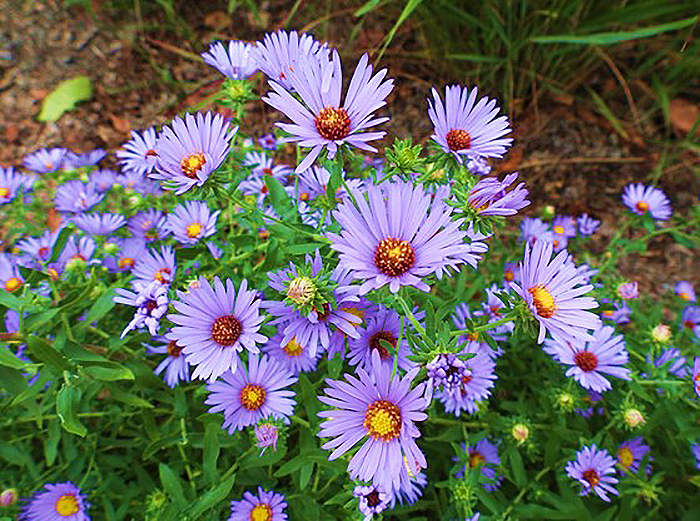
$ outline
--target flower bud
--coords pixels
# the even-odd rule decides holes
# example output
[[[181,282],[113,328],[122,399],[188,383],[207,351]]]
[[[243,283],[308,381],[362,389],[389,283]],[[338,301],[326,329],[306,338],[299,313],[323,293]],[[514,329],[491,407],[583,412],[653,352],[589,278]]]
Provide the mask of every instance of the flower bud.
[[[529,430],[528,426],[522,423],[517,423],[519,424],[514,425],[511,431],[511,434],[516,441],[520,444],[524,443],[529,437]]]
[[[307,277],[297,277],[290,282],[287,288],[286,296],[295,303],[299,305],[303,305],[311,301],[314,297],[316,293],[316,287],[313,281]]]
[[[119,245],[113,242],[106,242],[103,246],[103,250],[106,255],[112,255],[116,254],[119,250]]]
[[[541,213],[541,217],[544,219],[549,219],[553,218],[556,212],[556,208],[552,205],[547,205],[542,208]]]
[[[671,338],[672,332],[669,326],[665,324],[659,324],[654,327],[651,333],[652,338],[657,342],[663,343],[668,342]]]
[[[10,506],[14,504],[18,501],[18,494],[16,489],[6,489],[0,493],[0,506]]]
[[[645,418],[639,410],[635,408],[630,408],[624,411],[624,421],[629,427],[634,428],[645,423]]]
[[[276,451],[276,447],[279,435],[279,431],[278,427],[270,423],[262,423],[255,426],[255,434],[257,442],[257,447],[262,449],[260,454],[262,455],[266,448],[270,446]]]
[[[575,403],[575,397],[571,394],[567,392],[563,392],[559,394],[557,400],[558,406],[565,411],[569,411],[573,410]]]

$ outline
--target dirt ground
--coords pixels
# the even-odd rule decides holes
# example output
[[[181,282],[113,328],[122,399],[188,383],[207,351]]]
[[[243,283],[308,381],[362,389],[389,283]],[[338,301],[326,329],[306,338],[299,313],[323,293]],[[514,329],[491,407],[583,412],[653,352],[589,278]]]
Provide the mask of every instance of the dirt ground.
[[[164,12],[144,15],[138,9],[110,10],[98,0],[93,0],[90,8],[75,4],[67,9],[60,0],[24,1],[11,0],[0,14],[0,166],[19,165],[26,154],[40,147],[61,146],[82,152],[101,147],[114,152],[129,136],[129,131],[169,121],[174,114],[203,100],[221,78],[217,71],[194,59],[210,39],[259,39],[265,30],[277,28],[286,16],[283,2],[265,2],[258,20],[238,9],[229,17],[213,3],[194,3],[164,30]],[[497,168],[501,171],[519,170],[530,191],[533,204],[526,213],[533,215],[548,203],[561,212],[577,214],[585,211],[604,221],[593,247],[601,249],[614,232],[623,208],[619,198],[623,187],[631,181],[647,181],[661,154],[652,144],[664,135],[663,122],[647,121],[631,128],[627,139],[622,138],[598,112],[571,95],[522,101],[513,122],[517,145]],[[388,134],[428,141],[432,128],[426,112],[430,86],[456,82],[456,78],[430,63],[402,60],[399,53],[388,52],[383,62],[397,82],[390,99]],[[642,290],[656,292],[683,278],[700,285],[700,255],[697,249],[691,250],[663,236],[655,240],[650,251],[623,262],[624,275],[640,282]],[[36,120],[43,98],[64,79],[86,73],[93,81],[94,97],[52,123],[41,123]],[[670,196],[675,210],[684,211],[698,199],[700,181],[692,171],[699,166],[698,157],[688,152],[666,166],[659,185]],[[363,50],[378,46],[386,29],[370,24],[355,42],[355,49],[342,48],[343,36],[352,20],[347,11],[323,25],[326,37],[354,62]],[[271,108],[257,104],[243,130],[257,136],[267,131],[278,116]],[[580,81],[599,91],[620,89],[611,71],[602,68]],[[623,116],[629,114],[621,89],[618,101],[610,103]],[[401,47],[411,35],[409,30],[398,36],[394,44]],[[297,13],[295,28],[310,22]]]

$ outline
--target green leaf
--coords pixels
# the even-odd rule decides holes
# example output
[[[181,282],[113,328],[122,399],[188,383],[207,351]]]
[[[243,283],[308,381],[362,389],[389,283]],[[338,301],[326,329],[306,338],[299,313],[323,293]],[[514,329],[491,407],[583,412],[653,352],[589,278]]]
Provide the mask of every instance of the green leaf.
[[[69,370],[70,364],[68,360],[51,346],[47,340],[34,336],[29,336],[27,342],[31,354],[33,354],[37,361],[42,362],[59,371]]]
[[[2,346],[4,347],[0,347],[0,365],[1,365],[15,369],[25,370],[28,366],[29,367],[33,365],[22,360],[15,356],[9,348]]]
[[[113,288],[110,287],[100,296],[90,309],[87,316],[84,320],[85,327],[89,326],[92,323],[97,321],[108,313],[115,305],[113,298],[116,294]],[[117,284],[121,284],[121,282]]]
[[[48,422],[48,436],[44,441],[44,454],[47,466],[53,465],[57,455],[58,446],[61,436],[62,431],[60,422],[54,419]]]
[[[265,186],[267,187],[271,204],[280,217],[284,217],[294,211],[293,205],[282,184],[275,178],[269,175],[265,175]]]
[[[24,319],[23,330],[27,331],[36,332],[41,326],[47,322],[52,320],[60,310],[58,308],[54,308],[38,313],[29,315]]]
[[[163,463],[159,463],[159,474],[161,483],[166,494],[173,499],[180,509],[186,508],[187,504],[180,480],[170,468],[169,466]]]
[[[205,511],[217,505],[228,497],[235,481],[235,474],[228,479],[220,484],[215,488],[205,493],[200,501],[195,504],[189,513],[190,518],[194,520],[198,519]]]
[[[527,482],[527,478],[521,455],[517,449],[513,447],[508,452],[509,457],[511,464],[511,468],[513,473],[513,477],[516,484],[520,487],[526,486]]]
[[[217,461],[220,453],[219,440],[219,434],[221,427],[217,423],[209,422],[206,426],[204,435],[203,454],[203,470],[205,478],[211,485],[218,481],[219,477],[217,466]]]
[[[41,111],[38,117],[38,121],[55,121],[59,119],[63,113],[72,109],[77,102],[88,100],[92,97],[92,87],[90,78],[87,76],[78,76],[63,81],[49,94],[44,98]]]
[[[48,264],[56,261],[63,250],[69,238],[72,233],[71,227],[65,227],[60,233],[53,247],[50,259],[49,258]]]
[[[79,420],[77,416],[77,407],[80,401],[80,391],[76,388],[70,385],[64,384],[57,394],[56,403],[57,413],[62,423],[63,428],[67,431],[83,437],[87,434],[87,429]]]
[[[115,385],[109,385],[108,388],[110,392],[110,397],[115,400],[129,405],[141,408],[152,409],[154,406],[150,402],[131,393],[127,393]]]
[[[20,370],[0,365],[0,387],[2,387],[12,394],[14,395],[18,395],[24,392],[27,388],[27,383],[25,378]]]
[[[14,295],[3,290],[0,290],[0,305],[13,310],[19,311],[23,303],[23,301]]]
[[[301,467],[300,478],[300,490],[304,490],[308,484],[310,480],[311,476],[313,472],[314,465],[313,461],[305,464]]]
[[[129,369],[115,362],[109,362],[99,365],[94,365],[83,368],[83,372],[95,379],[103,381],[132,380],[135,379],[133,372]]]

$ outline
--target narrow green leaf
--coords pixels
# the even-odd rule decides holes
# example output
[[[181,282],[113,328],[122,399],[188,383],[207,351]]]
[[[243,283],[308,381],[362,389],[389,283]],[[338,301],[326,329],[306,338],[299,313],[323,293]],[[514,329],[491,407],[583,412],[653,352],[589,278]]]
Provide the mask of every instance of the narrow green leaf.
[[[41,111],[38,117],[38,121],[55,121],[59,119],[63,113],[72,109],[77,102],[89,100],[92,96],[92,85],[89,76],[77,76],[62,82],[49,94],[44,98]]]
[[[513,477],[515,482],[518,486],[522,487],[526,486],[527,482],[527,478],[526,473],[522,459],[521,455],[517,449],[513,447],[509,452],[509,456],[511,464],[511,469],[513,473]]]
[[[71,367],[69,361],[60,353],[51,346],[47,340],[32,335],[28,337],[27,343],[30,352],[33,356],[32,358],[39,362],[42,362],[58,371],[68,370]]]
[[[57,413],[65,430],[74,434],[84,437],[87,433],[87,429],[79,420],[77,416],[77,410],[80,399],[80,391],[75,387],[64,384],[57,394],[56,403]]]
[[[92,323],[97,321],[108,313],[115,305],[113,299],[116,294],[112,286],[110,287],[97,299],[90,309],[87,316],[81,324],[85,324],[84,328],[88,326]]]
[[[27,383],[25,378],[20,370],[0,365],[0,387],[5,389],[13,395],[19,395],[27,389]]]
[[[14,295],[3,290],[0,290],[0,305],[12,310],[19,311],[23,303],[23,301]]]
[[[94,365],[82,368],[82,371],[91,377],[98,380],[104,381],[133,380],[135,379],[133,372],[129,369],[119,364],[113,362],[109,362],[98,365]]]
[[[33,365],[22,360],[15,356],[9,348],[0,345],[0,365],[1,365],[15,369],[25,370],[27,367],[31,367]]]
[[[219,440],[219,434],[221,427],[217,423],[209,422],[205,428],[203,452],[203,470],[205,478],[210,484],[216,483],[219,479],[219,473],[217,467],[217,461],[220,453]]]
[[[300,490],[304,490],[308,484],[310,480],[311,476],[313,472],[314,465],[313,461],[305,464],[301,467],[300,478]]]
[[[275,178],[269,175],[265,175],[265,185],[268,190],[270,201],[274,209],[280,217],[283,217],[290,214],[294,209],[293,205],[282,184]]]
[[[57,455],[58,446],[61,436],[62,431],[60,422],[56,419],[48,421],[48,436],[44,441],[44,454],[47,466],[53,465]]]
[[[175,474],[169,466],[163,463],[159,463],[159,474],[161,483],[164,490],[169,497],[173,499],[180,509],[186,508],[187,504],[180,479]]]
[[[58,238],[54,244],[52,251],[51,256],[48,262],[51,263],[56,261],[63,250],[69,238],[72,233],[71,227],[65,227],[59,234]]]
[[[369,0],[353,13],[353,16],[360,17],[373,10],[381,4],[381,0]]]
[[[235,482],[235,473],[232,477],[221,483],[215,488],[205,493],[199,501],[192,508],[189,513],[190,519],[195,520],[199,519],[204,512],[224,501],[228,496]]]
[[[111,398],[120,402],[133,406],[141,408],[151,409],[155,406],[148,401],[133,394],[124,391],[115,385],[108,385],[108,390],[109,388]]]
[[[59,310],[58,308],[53,308],[42,312],[29,315],[24,319],[23,330],[27,331],[36,332],[41,326],[50,321],[58,314]]]

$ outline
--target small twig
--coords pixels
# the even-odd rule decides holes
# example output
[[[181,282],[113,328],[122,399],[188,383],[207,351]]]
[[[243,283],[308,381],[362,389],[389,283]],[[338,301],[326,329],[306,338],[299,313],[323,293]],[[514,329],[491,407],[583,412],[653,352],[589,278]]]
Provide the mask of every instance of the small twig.
[[[645,157],[621,157],[617,158],[611,157],[591,157],[587,158],[583,157],[579,157],[575,158],[553,158],[538,160],[533,160],[522,163],[517,167],[520,169],[555,164],[576,164],[597,163],[601,164],[612,163],[640,163],[649,161],[649,158]]]
[[[638,132],[641,133],[641,126],[639,114],[628,84],[621,72],[609,56],[600,48],[596,48],[597,52],[610,68],[621,85],[630,107],[635,126]]]
[[[169,51],[177,54],[191,60],[200,62],[204,61],[202,57],[198,54],[190,52],[170,44],[156,40],[152,38],[146,38],[146,41],[156,46]]]

